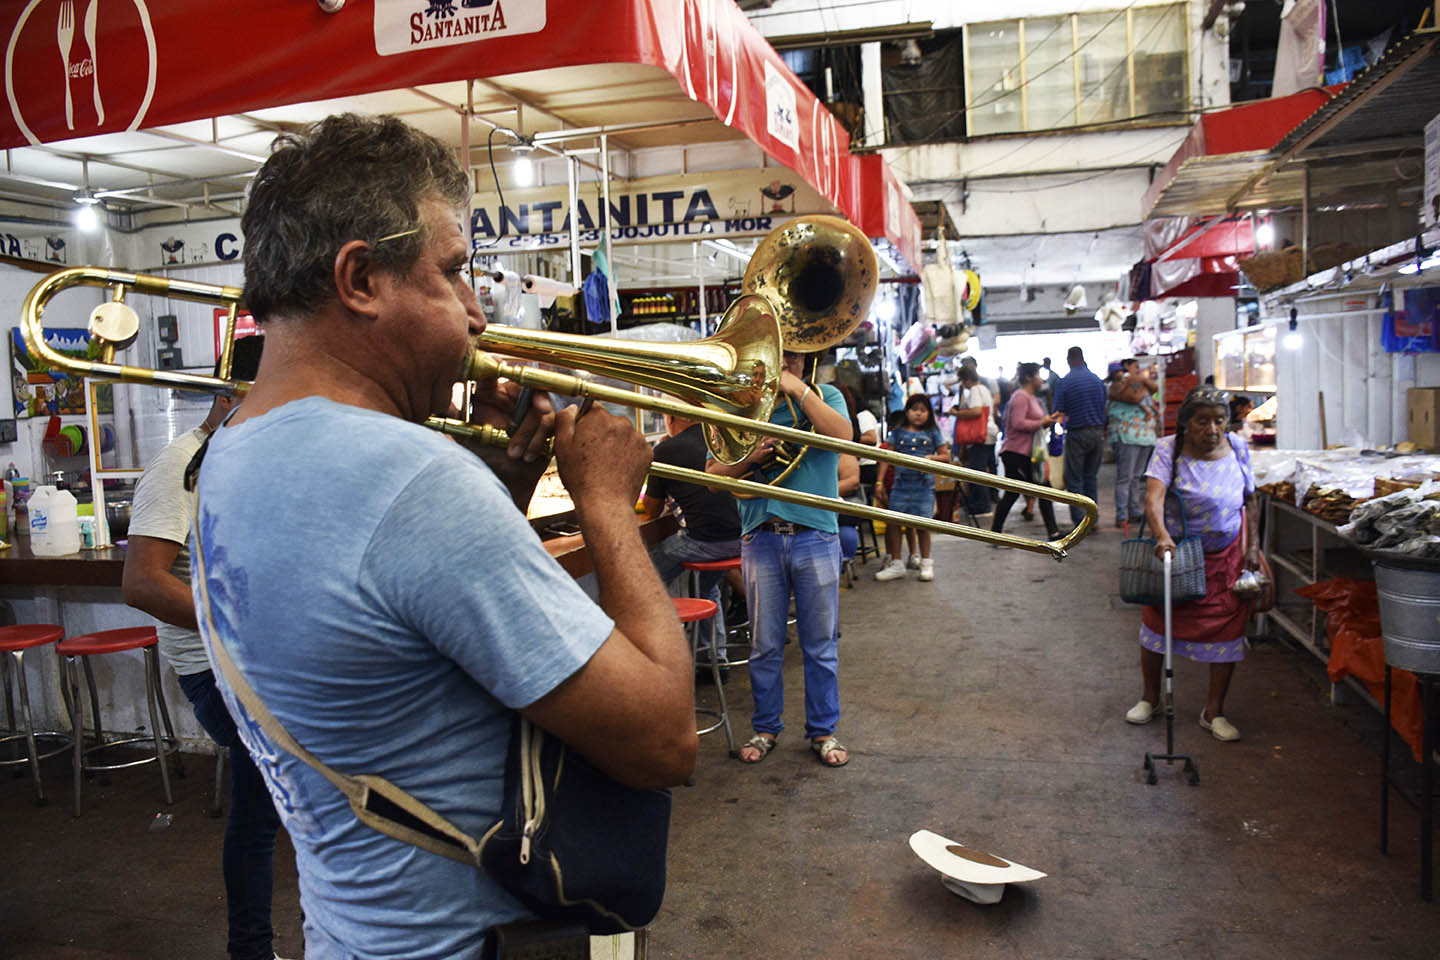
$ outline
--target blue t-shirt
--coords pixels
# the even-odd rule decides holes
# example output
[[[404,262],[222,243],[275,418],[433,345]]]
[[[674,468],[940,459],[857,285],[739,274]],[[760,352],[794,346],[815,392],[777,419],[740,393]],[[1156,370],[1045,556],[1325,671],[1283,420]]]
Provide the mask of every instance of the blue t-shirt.
[[[338,771],[383,775],[477,838],[497,819],[512,709],[532,704],[577,671],[608,637],[614,625],[547,553],[496,477],[480,459],[437,433],[390,416],[311,396],[215,432],[201,473],[199,530],[216,628],[251,686],[294,739]],[[484,930],[529,914],[480,870],[389,838],[358,822],[341,793],[310,767],[272,744],[235,699],[218,668],[215,675],[247,746],[262,772],[295,848],[307,934],[306,957],[479,957]]]
[[[771,517],[830,533],[838,533],[838,521],[834,512],[763,498],[737,499],[742,535],[750,532]],[[780,484],[781,488],[833,498],[838,497],[838,454],[811,447],[797,468]],[[840,391],[832,385],[823,384],[818,387],[822,399],[834,410],[849,420],[848,408]],[[788,427],[795,425],[788,404],[781,398],[775,406],[769,423]]]
[[[888,445],[897,453],[924,458],[935,454],[944,443],[941,433],[936,426],[924,429],[916,430],[908,428],[900,428],[890,431]],[[934,479],[933,474],[902,466],[896,466],[894,481],[895,486],[908,486],[912,485],[933,487]]]

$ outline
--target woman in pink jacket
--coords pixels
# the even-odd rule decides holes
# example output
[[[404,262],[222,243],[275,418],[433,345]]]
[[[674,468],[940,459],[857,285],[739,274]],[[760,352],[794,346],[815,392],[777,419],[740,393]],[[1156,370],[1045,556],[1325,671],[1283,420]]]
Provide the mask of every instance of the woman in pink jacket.
[[[1031,457],[1035,432],[1056,422],[1057,415],[1047,414],[1035,395],[1042,385],[1038,363],[1022,363],[1017,371],[1018,387],[1012,394],[1006,409],[1002,426],[1003,441],[1000,447],[1000,456],[1007,478],[1034,483]],[[1019,494],[1008,490],[1002,497],[995,511],[991,529],[995,532],[1001,531],[1008,514]],[[1054,540],[1060,536],[1050,500],[1040,499],[1040,512],[1047,531],[1047,539]]]

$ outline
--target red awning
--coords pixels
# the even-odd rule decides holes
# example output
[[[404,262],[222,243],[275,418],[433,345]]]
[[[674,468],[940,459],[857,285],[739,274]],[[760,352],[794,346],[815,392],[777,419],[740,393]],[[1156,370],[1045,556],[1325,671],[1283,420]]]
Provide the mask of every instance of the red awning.
[[[914,273],[918,273],[921,262],[921,224],[912,206],[905,198],[901,185],[889,166],[879,154],[852,156],[859,202],[852,214],[857,225],[871,238],[886,238],[899,252]]]
[[[803,178],[856,222],[868,219],[865,187],[845,130],[798,78],[730,0],[607,0],[352,0],[334,15],[299,0],[248,0],[242,3],[201,3],[194,0],[31,0],[0,12],[0,29],[9,37],[5,68],[9,114],[0,118],[0,147],[23,146],[186,122],[280,106],[463,80],[505,77],[536,82],[562,81],[568,90],[602,94],[593,105],[602,117],[609,106],[636,114],[637,99],[654,98],[656,107],[643,113],[651,123],[676,118],[668,142],[680,144],[696,118],[692,102],[703,104],[721,124],[744,135]],[[873,235],[918,255],[918,220],[907,205],[886,214]],[[656,75],[669,81],[656,89]]]
[[[1144,195],[1142,209],[1145,216],[1149,216],[1161,198],[1181,174],[1181,168],[1188,162],[1202,157],[1270,150],[1293,129],[1330,100],[1344,85],[1308,89],[1288,96],[1252,102],[1202,115],[1165,167],[1157,175]]]

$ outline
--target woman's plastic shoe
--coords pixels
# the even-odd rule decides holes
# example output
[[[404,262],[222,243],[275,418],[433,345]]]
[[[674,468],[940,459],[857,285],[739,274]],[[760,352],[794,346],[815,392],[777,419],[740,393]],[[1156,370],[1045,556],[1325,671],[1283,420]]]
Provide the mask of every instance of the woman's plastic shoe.
[[[1238,729],[1223,716],[1218,716],[1207,720],[1204,709],[1199,718],[1199,725],[1204,729],[1210,732],[1215,739],[1226,742],[1238,740],[1240,736]]]
[[[1125,720],[1129,723],[1137,725],[1148,724],[1153,718],[1156,707],[1147,700],[1141,699],[1125,714]]]

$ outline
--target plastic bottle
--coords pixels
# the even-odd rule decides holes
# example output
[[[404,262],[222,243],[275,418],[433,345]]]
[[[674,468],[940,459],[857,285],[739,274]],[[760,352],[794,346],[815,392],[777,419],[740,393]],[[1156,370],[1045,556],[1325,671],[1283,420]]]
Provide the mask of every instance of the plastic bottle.
[[[74,496],[67,490],[57,490],[52,486],[45,485],[38,488],[29,500],[30,539],[31,551],[35,556],[60,556],[79,552],[81,544],[76,502]]]
[[[14,516],[13,531],[15,535],[28,535],[29,531],[28,522],[28,499],[30,495],[29,480],[25,477],[17,477],[13,481],[9,481],[10,487],[11,508]]]

